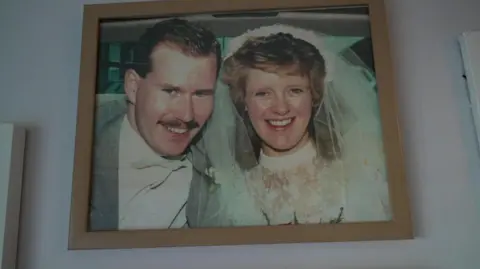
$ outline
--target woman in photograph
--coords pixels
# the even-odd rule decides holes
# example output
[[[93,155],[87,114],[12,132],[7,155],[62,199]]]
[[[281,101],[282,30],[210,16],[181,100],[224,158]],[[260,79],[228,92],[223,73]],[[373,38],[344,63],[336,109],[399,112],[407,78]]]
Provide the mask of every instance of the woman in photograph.
[[[216,90],[214,113],[205,130],[204,143],[211,167],[207,172],[214,181],[209,193],[209,202],[205,208],[203,226],[238,226],[334,223],[389,220],[391,216],[377,97],[373,76],[351,52],[349,59],[345,58],[345,48],[337,38],[286,25],[272,25],[255,29],[231,40],[222,66],[221,79]]]

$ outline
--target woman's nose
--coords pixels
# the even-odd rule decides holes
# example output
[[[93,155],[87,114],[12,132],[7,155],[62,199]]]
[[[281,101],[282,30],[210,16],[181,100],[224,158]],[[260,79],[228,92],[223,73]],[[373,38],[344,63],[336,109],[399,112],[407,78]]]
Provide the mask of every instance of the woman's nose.
[[[280,115],[284,115],[288,113],[289,111],[289,105],[285,97],[277,97],[273,105],[273,112],[274,112]]]

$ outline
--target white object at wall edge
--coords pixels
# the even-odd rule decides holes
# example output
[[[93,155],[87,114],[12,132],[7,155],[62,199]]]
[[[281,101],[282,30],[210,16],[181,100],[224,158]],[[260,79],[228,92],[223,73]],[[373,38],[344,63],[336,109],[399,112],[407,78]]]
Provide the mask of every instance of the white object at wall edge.
[[[459,38],[460,47],[463,61],[465,75],[466,77],[469,96],[471,106],[471,110],[476,131],[478,149],[480,150],[480,31],[472,31],[468,32],[464,32]]]
[[[23,177],[24,153],[26,130],[23,128],[10,123],[0,123],[0,269],[15,269],[17,260],[18,230],[20,215],[21,194]]]

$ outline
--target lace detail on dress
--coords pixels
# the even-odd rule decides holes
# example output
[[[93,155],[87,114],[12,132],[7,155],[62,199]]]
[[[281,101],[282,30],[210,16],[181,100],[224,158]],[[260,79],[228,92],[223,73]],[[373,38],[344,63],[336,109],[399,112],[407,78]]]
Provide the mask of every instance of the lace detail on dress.
[[[271,225],[302,223],[323,223],[332,221],[337,222],[342,219],[343,209],[345,206],[345,187],[341,168],[339,162],[327,163],[315,155],[294,167],[290,168],[280,168],[276,169],[272,167],[267,168],[262,165],[260,165],[250,171],[247,182],[254,197],[256,206],[260,208]],[[305,151],[293,154],[305,154]]]

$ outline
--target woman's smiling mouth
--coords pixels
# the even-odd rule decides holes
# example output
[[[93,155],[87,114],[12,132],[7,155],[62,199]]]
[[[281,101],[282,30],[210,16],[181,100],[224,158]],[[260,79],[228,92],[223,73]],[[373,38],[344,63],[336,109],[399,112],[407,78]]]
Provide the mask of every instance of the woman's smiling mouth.
[[[286,128],[291,125],[294,121],[295,118],[293,116],[292,118],[277,120],[278,119],[272,120],[265,120],[269,126],[270,127],[276,130],[282,130]]]

